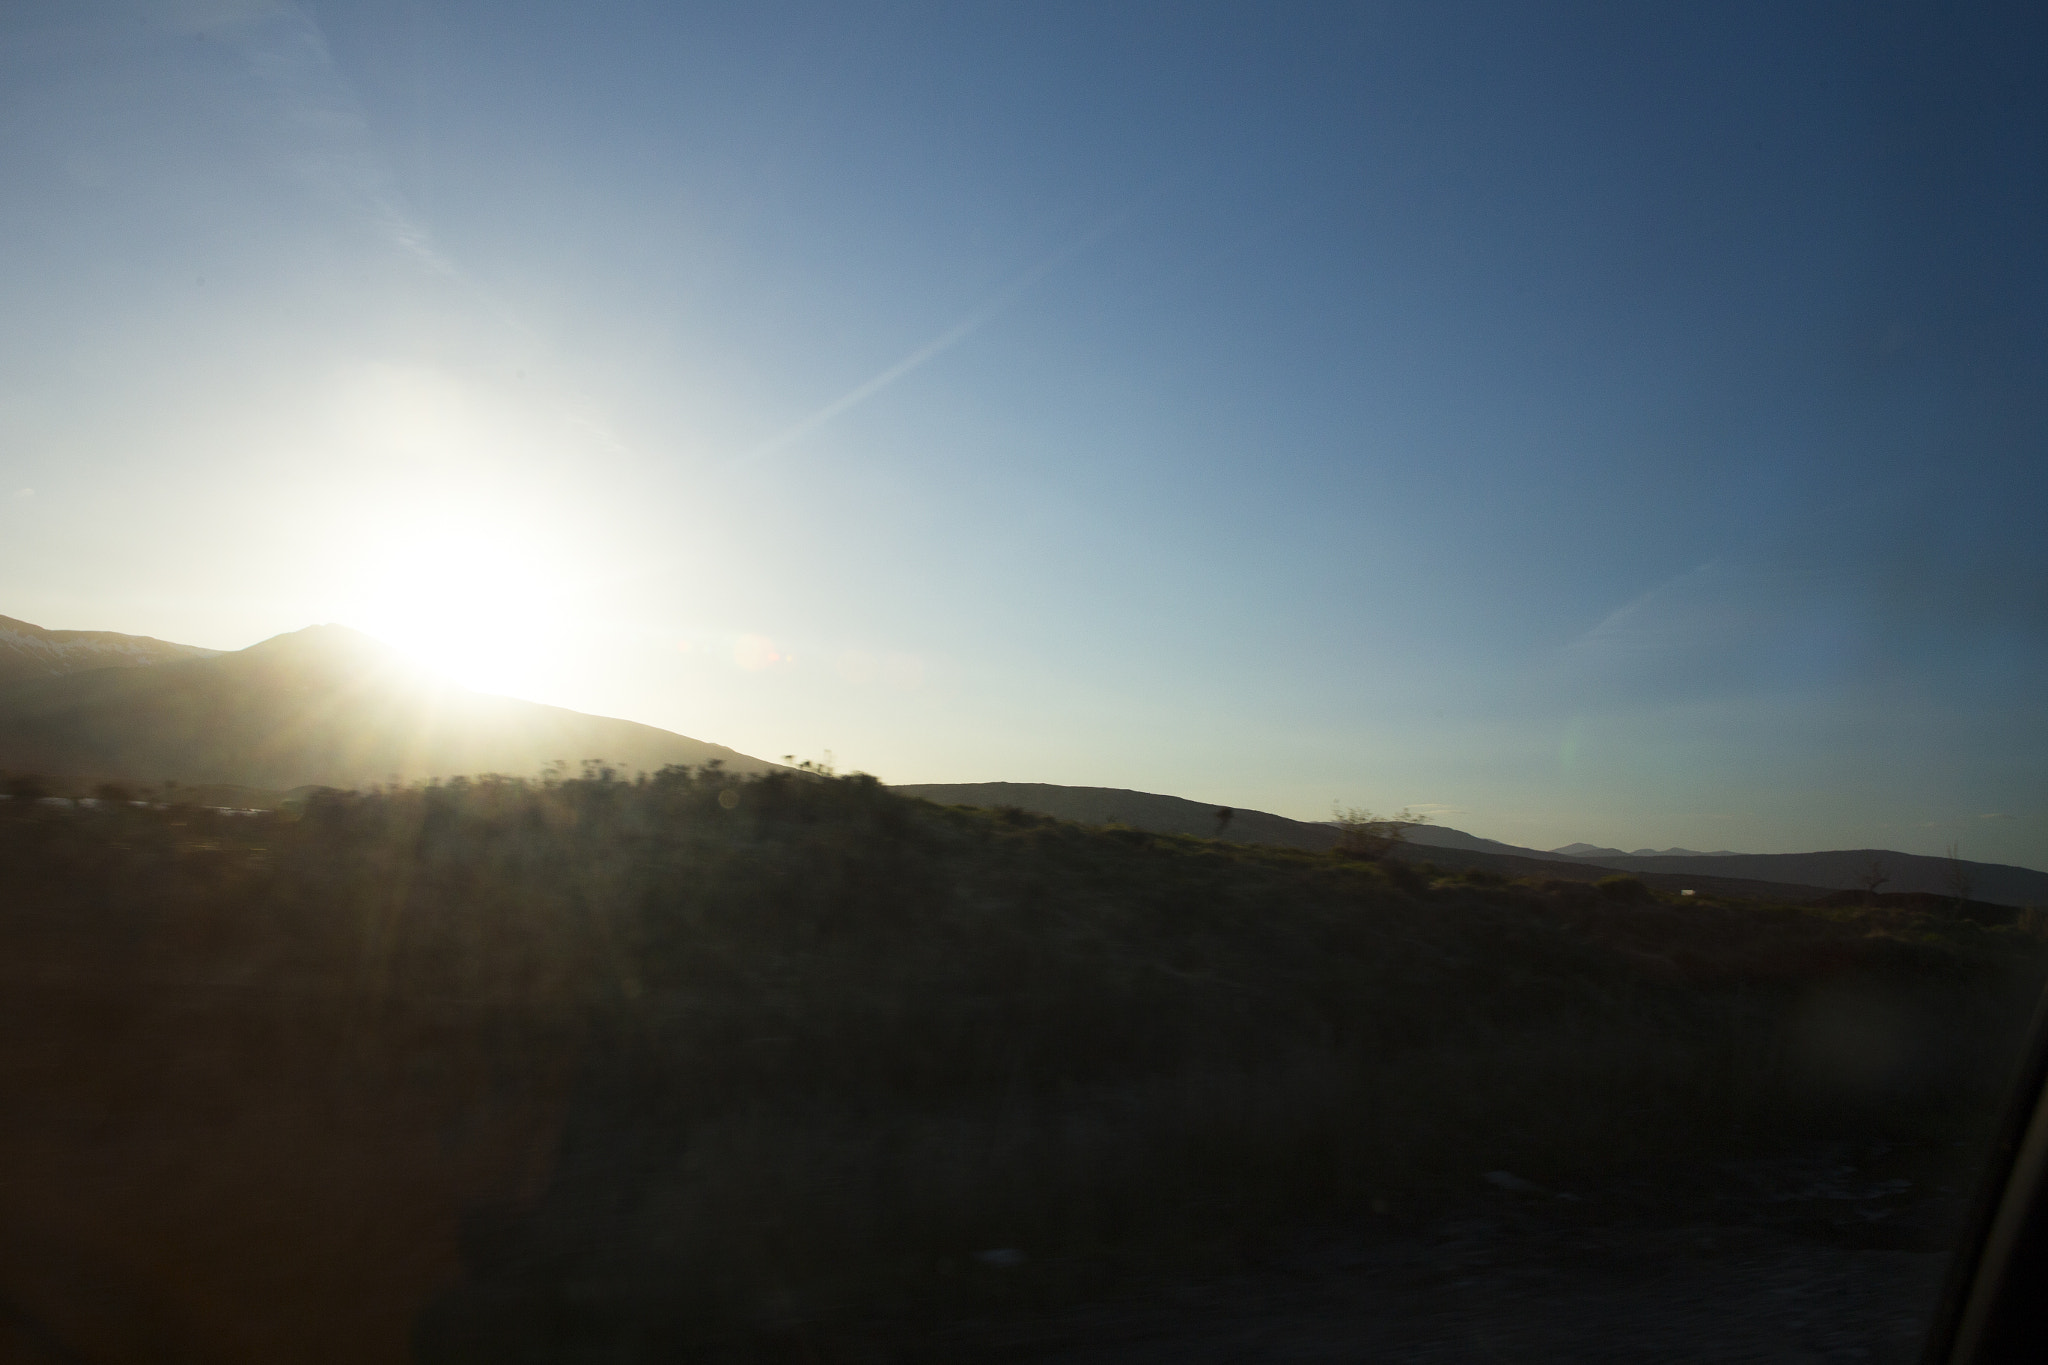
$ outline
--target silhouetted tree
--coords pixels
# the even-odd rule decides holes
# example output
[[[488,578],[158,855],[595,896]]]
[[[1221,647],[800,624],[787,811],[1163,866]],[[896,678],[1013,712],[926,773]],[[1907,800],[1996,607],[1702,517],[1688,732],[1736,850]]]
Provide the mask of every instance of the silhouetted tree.
[[[1873,896],[1879,894],[1879,888],[1890,881],[1891,877],[1888,866],[1882,857],[1872,859],[1866,869],[1854,879],[1857,885]]]

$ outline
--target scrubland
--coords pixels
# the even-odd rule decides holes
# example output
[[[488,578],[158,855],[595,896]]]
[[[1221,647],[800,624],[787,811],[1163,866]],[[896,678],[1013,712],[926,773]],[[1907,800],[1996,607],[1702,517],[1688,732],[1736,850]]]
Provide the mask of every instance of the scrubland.
[[[320,792],[293,813],[235,817],[193,808],[0,806],[6,1032],[0,1045],[6,1301],[25,1334],[90,1358],[534,1360],[835,1359],[846,1342],[913,1337],[919,1324],[1083,1301],[1150,1277],[1200,1273],[1289,1226],[1414,1218],[1502,1170],[1537,1186],[1838,1136],[1920,1145],[1966,1172],[2041,984],[2044,939],[2037,917],[1665,900],[1625,878],[1597,887],[1438,876],[1427,867],[1058,823],[1022,813],[933,807],[858,777],[672,770],[634,782],[593,767],[577,780],[484,779],[364,794]]]

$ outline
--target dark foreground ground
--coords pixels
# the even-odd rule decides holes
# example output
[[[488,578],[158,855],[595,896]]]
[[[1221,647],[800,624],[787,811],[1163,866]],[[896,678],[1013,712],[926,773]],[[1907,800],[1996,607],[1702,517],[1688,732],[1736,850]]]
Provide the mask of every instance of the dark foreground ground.
[[[627,784],[598,772],[579,782],[486,782],[317,800],[297,816],[231,817],[196,809],[0,807],[0,1362],[401,1362],[429,1365],[948,1365],[952,1362],[1908,1360],[2044,966],[2039,916],[1985,922],[1941,907],[1808,907],[1661,897],[1635,881],[1594,887],[1241,847],[911,802],[858,780],[675,773]]]
[[[1909,1362],[1916,1359],[1948,1258],[1939,1246],[1961,1213],[1957,1197],[1892,1174],[1901,1162],[1825,1147],[1794,1155],[1664,1171],[1564,1192],[1491,1188],[1464,1207],[1403,1227],[1386,1218],[1358,1228],[1306,1231],[1249,1251],[1247,1268],[1234,1275],[1165,1285],[1085,1310],[963,1325],[936,1333],[923,1347],[936,1359],[1100,1365],[1268,1365],[1349,1362]],[[917,1357],[917,1344],[877,1341],[866,1358],[882,1361]]]
[[[1087,1306],[1003,1312],[915,1330],[888,1323],[767,1334],[733,1357],[866,1364],[982,1361],[1012,1365],[1285,1365],[1346,1362],[1913,1362],[1948,1259],[1943,1244],[1961,1212],[1957,1197],[1890,1172],[1917,1164],[1833,1147],[1780,1157],[1670,1170],[1568,1191],[1482,1187],[1462,1206],[1407,1221],[1388,1214],[1347,1227],[1305,1227],[1242,1245],[1236,1271],[1164,1280]],[[73,1278],[51,1302],[10,1302],[0,1326],[0,1361],[56,1364],[93,1359],[202,1359],[172,1321],[137,1316],[150,1287],[107,1280],[111,1265],[70,1262],[40,1267]],[[370,1337],[330,1341],[318,1358],[376,1359],[387,1349]],[[994,1258],[979,1273],[998,1278],[1012,1272]]]

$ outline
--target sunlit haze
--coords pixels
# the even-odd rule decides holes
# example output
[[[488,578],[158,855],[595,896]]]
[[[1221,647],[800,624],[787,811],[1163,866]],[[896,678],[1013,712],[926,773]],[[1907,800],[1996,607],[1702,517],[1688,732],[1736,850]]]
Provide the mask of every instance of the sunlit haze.
[[[1319,820],[1333,804],[1414,808],[1493,839],[1771,852],[1873,845],[2048,867],[2044,745],[2048,486],[2048,106],[2040,14],[2023,7],[1468,5],[1289,6],[319,3],[86,1],[9,6],[0,32],[0,615],[232,650],[321,621],[355,625],[462,685],[650,723],[768,758],[823,755],[894,782],[1017,781],[1128,787]]]

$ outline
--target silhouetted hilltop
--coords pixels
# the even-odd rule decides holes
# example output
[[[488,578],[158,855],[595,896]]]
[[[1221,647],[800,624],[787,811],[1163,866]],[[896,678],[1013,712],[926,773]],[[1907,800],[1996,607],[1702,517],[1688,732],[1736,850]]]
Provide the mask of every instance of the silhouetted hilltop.
[[[533,774],[552,762],[600,757],[625,772],[720,762],[734,772],[760,773],[776,766],[731,749],[636,723],[470,691],[428,678],[379,641],[344,626],[324,625],[282,635],[234,653],[175,657],[147,666],[104,667],[58,676],[27,676],[0,683],[0,768],[94,778],[235,785],[278,791],[309,785],[356,787],[379,782],[484,773]]]
[[[1037,783],[990,782],[982,783],[916,784],[893,786],[892,790],[945,805],[973,806],[992,809],[1011,807],[1086,824],[1121,824],[1156,833],[1222,838],[1231,842],[1277,845],[1319,851],[1333,846],[1338,831],[1326,824],[1304,822],[1254,810],[1234,810],[1227,824],[1218,825],[1221,807],[1172,796],[1118,789]]]

